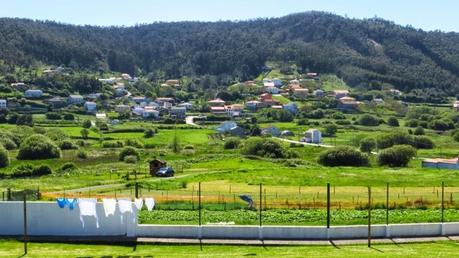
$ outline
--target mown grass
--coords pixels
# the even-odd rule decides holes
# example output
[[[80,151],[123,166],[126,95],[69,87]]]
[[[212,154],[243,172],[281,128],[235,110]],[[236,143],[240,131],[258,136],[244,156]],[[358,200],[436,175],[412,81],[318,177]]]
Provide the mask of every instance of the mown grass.
[[[373,244],[373,248],[369,248],[365,245],[319,246],[255,246],[215,245],[177,245],[144,245],[140,244],[134,247],[133,245],[113,245],[101,244],[97,245],[79,244],[49,243],[29,243],[29,251],[27,257],[132,257],[136,256],[155,257],[246,257],[250,256],[263,257],[346,257],[354,258],[355,257],[430,257],[456,257],[459,249],[457,242],[451,241],[441,241],[443,242],[425,243],[395,244]],[[0,257],[20,257],[23,253],[23,243],[11,240],[2,240],[0,243]]]

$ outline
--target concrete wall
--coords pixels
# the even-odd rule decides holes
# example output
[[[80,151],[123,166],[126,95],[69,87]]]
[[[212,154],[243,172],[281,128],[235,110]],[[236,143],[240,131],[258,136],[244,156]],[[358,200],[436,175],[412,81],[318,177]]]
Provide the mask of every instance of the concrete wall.
[[[96,220],[92,217],[83,217],[85,226],[82,225],[79,214],[79,209],[77,206],[73,211],[66,208],[59,208],[56,202],[27,202],[28,233],[32,236],[122,236],[135,234],[136,224],[133,220],[133,215],[123,216],[123,224],[121,221],[121,215],[117,209],[114,216],[105,217],[102,203],[98,203],[96,207],[99,220],[99,228],[96,227]],[[0,235],[23,235],[23,202],[0,202]]]
[[[71,211],[67,208],[61,209],[55,202],[27,202],[28,230],[30,236],[128,236],[168,238],[186,238],[223,239],[332,239],[351,239],[366,238],[368,233],[367,225],[341,226],[335,226],[328,229],[323,226],[265,226],[261,228],[257,226],[223,225],[205,225],[201,227],[194,225],[137,225],[132,214],[123,217],[123,223],[118,209],[114,216],[105,217],[102,203],[97,203],[97,210],[100,228],[96,227],[95,219],[91,217],[84,217],[85,224],[84,228],[80,220],[78,207]],[[376,238],[391,237],[416,237],[450,235],[459,235],[459,223],[419,223],[415,224],[372,225],[372,236]],[[23,202],[0,202],[0,236],[23,235]]]

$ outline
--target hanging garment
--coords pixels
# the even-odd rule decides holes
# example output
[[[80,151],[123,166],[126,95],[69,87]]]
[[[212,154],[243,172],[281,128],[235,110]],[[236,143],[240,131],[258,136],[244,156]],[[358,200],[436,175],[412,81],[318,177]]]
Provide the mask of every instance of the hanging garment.
[[[78,203],[80,210],[80,220],[82,223],[84,229],[84,223],[83,216],[90,216],[95,217],[96,221],[96,227],[99,228],[99,223],[96,208],[97,200],[94,198],[81,198],[83,199],[79,199]]]
[[[134,202],[136,208],[139,212],[142,208],[143,206],[143,199],[135,199]]]
[[[153,198],[145,198],[145,206],[146,206],[148,211],[152,211],[155,205],[155,202]]]
[[[118,202],[119,209],[121,214],[121,223],[123,223],[123,214],[126,213],[132,213],[133,211],[133,207],[132,209],[133,204],[131,200],[129,199],[119,199]]]
[[[77,202],[77,200],[73,198],[69,199],[67,199],[67,202],[70,210],[73,210],[74,209]]]
[[[116,206],[117,204],[116,199],[104,199],[102,200],[105,214],[106,217],[110,216],[115,214]]]
[[[68,202],[66,198],[57,198],[56,200],[58,205],[60,208],[64,208],[67,204]]]

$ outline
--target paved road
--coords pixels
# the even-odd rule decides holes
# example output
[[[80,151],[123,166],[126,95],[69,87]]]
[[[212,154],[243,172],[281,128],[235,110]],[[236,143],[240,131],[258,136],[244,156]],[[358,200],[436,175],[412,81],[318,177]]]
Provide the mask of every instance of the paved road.
[[[193,126],[199,126],[199,125],[194,123],[194,119],[200,117],[198,116],[188,116],[185,118],[186,124]]]
[[[331,148],[335,146],[324,144],[319,144],[309,143],[298,141],[292,140],[276,137],[271,137],[273,138],[282,141],[292,143],[304,145],[313,146],[329,148]]]

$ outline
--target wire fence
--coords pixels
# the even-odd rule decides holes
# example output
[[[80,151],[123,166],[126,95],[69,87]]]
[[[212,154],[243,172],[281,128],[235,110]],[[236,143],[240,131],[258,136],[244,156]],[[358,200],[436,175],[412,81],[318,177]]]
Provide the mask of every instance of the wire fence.
[[[132,182],[125,184],[121,184],[108,188],[104,186],[96,186],[78,191],[65,191],[50,193],[42,193],[38,190],[14,191],[10,189],[2,193],[2,200],[22,200],[24,193],[27,194],[28,200],[52,200],[57,197],[77,198],[88,197],[101,199],[106,198],[131,198],[154,197],[156,204],[154,212],[142,211],[139,216],[141,223],[158,224],[231,224],[254,225],[262,224],[275,225],[328,225],[366,224],[369,209],[371,213],[373,222],[378,224],[432,222],[446,222],[459,221],[459,187],[444,184],[430,187],[392,187],[388,184],[384,186],[369,187],[353,186],[335,186],[328,184],[324,186],[281,186],[217,183],[213,182],[191,183],[179,185],[164,185],[164,180],[159,183],[151,184]],[[165,186],[173,188],[164,189]]]

